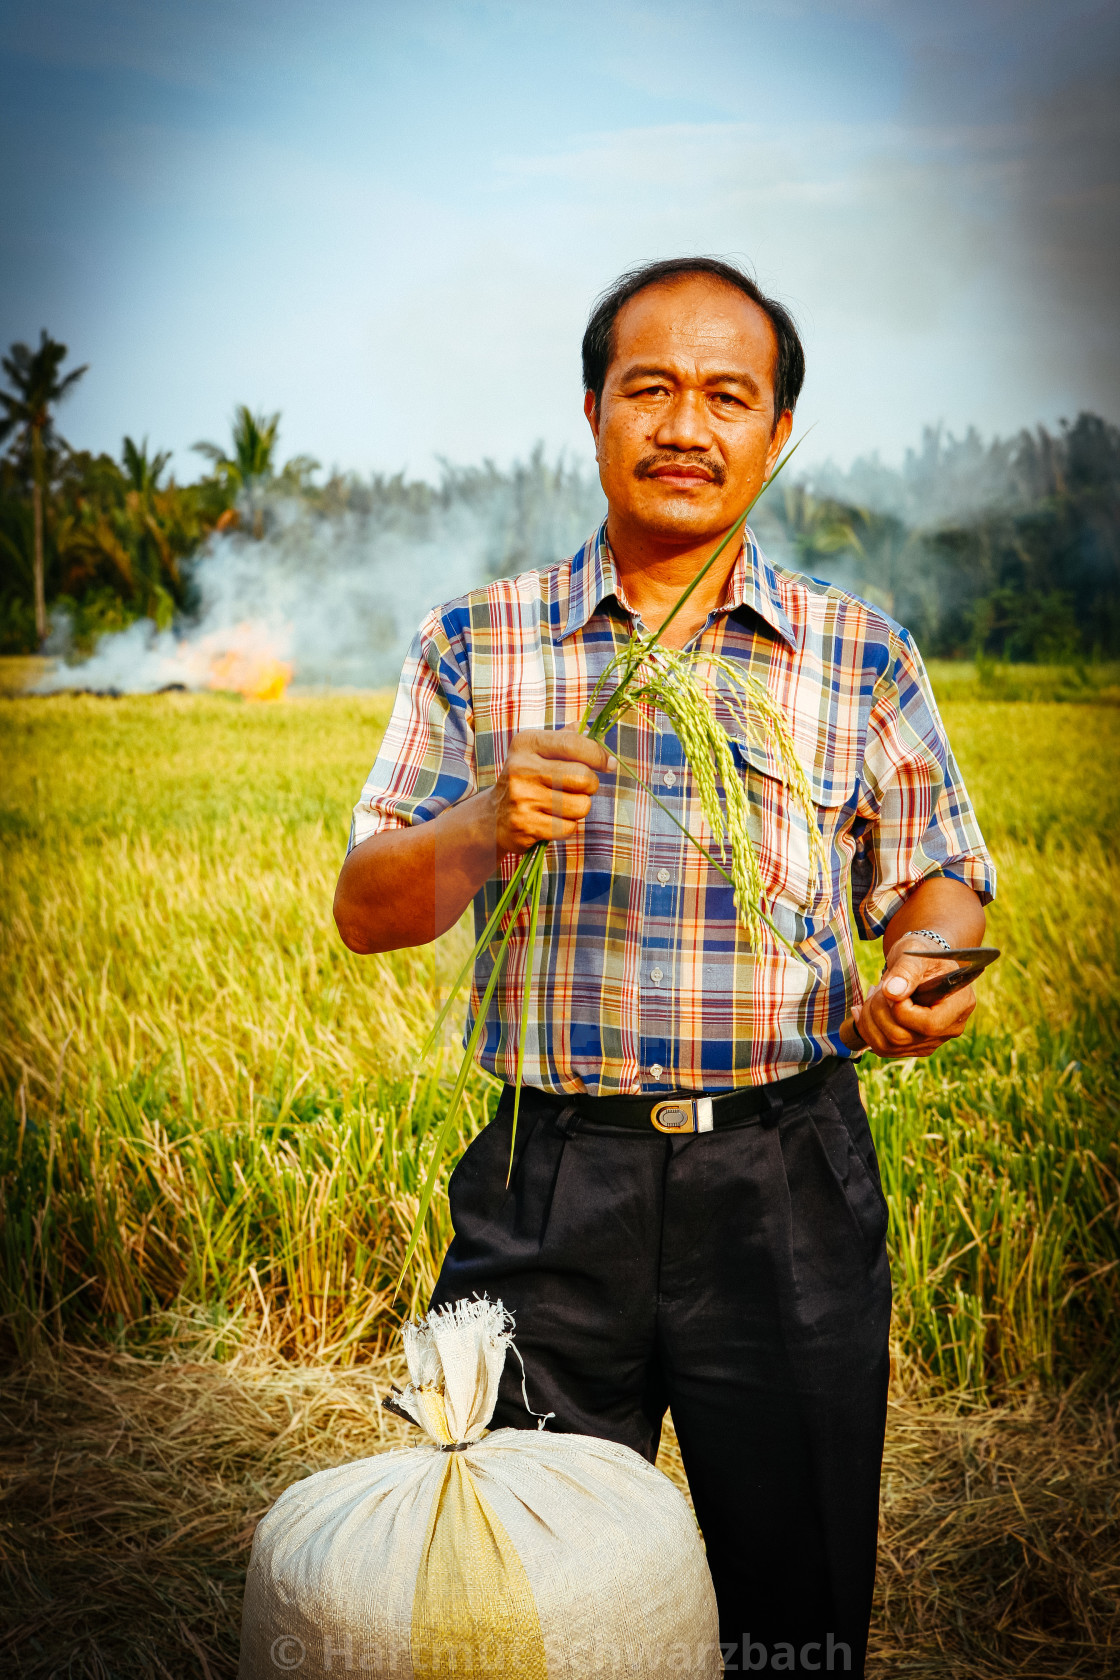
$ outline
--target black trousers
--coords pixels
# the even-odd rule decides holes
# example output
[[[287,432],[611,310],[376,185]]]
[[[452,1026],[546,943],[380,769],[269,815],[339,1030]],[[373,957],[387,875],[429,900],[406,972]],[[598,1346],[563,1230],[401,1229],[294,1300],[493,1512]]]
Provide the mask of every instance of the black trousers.
[[[563,1100],[527,1087],[522,1093],[514,1170],[507,1190],[513,1091],[505,1089],[494,1120],[470,1145],[451,1178],[450,1201],[455,1234],[433,1296],[433,1306],[484,1292],[513,1312],[533,1410],[556,1413],[549,1429],[607,1437],[655,1459],[665,1410],[670,1406],[716,1591],[727,1672],[862,1673],[875,1565],[879,1482],[886,1407],[890,1281],[885,1253],[886,1209],[855,1069],[841,1061],[827,1081],[758,1123],[685,1137],[602,1128],[597,1119],[579,1121]],[[520,1368],[508,1361],[493,1426],[536,1427],[523,1405]]]

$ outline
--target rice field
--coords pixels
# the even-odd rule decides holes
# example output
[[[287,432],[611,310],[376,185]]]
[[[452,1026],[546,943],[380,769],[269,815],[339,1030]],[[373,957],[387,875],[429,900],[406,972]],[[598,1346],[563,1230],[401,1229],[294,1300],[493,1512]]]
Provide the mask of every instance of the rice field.
[[[0,1408],[26,1449],[0,1461],[9,1521],[0,1544],[9,1600],[27,1612],[4,1671],[33,1675],[232,1674],[239,1572],[254,1518],[295,1475],[376,1445],[376,1410],[353,1409],[387,1369],[395,1323],[430,1287],[448,1232],[442,1199],[433,1203],[407,1297],[391,1300],[425,1163],[456,1061],[421,1068],[418,1049],[466,941],[460,930],[433,949],[357,959],[336,938],[329,907],[353,803],[388,715],[384,696],[309,696],[258,707],[225,695],[0,700],[2,899],[0,903],[0,1307],[8,1364]],[[878,1645],[882,1673],[1105,1675],[1118,1670],[1115,1392],[1120,1270],[1118,818],[1120,712],[1106,688],[1080,704],[986,699],[940,672],[947,723],[1002,874],[990,939],[1004,949],[967,1036],[928,1063],[867,1065],[863,1076],[890,1206],[898,1380],[888,1472]],[[118,1584],[145,1558],[134,1629],[82,1611],[72,1584],[107,1548]],[[495,1092],[482,1074],[468,1086],[461,1137],[483,1122]],[[196,1438],[186,1442],[165,1398],[179,1393]],[[144,1537],[123,1541],[128,1510],[146,1511]]]

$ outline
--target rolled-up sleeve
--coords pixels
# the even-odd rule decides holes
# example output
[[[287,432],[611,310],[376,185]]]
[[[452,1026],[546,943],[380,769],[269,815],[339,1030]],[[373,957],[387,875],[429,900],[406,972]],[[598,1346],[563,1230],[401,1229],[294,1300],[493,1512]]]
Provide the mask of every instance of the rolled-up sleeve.
[[[921,657],[906,631],[892,637],[890,664],[876,683],[868,725],[860,805],[864,828],[865,855],[870,867],[861,899],[853,907],[863,938],[878,938],[901,905],[922,881],[936,874],[958,879],[973,888],[985,905],[995,896],[996,874],[941,719]]]
[[[474,734],[468,659],[460,639],[452,635],[444,618],[434,613],[422,624],[406,656],[391,718],[374,765],[354,809],[348,851],[375,833],[425,822],[475,789]]]

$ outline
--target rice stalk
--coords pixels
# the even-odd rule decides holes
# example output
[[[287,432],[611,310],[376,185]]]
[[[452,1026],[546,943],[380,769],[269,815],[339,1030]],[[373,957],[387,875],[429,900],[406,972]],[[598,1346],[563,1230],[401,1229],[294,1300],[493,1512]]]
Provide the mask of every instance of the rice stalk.
[[[396,1287],[398,1291],[419,1241],[431,1202],[443,1157],[451,1135],[479,1039],[485,1026],[488,1008],[501,972],[505,955],[519,914],[534,887],[532,865],[519,873],[520,879],[519,891],[502,938],[487,986],[483,994],[450,1097],[445,1118],[437,1134],[429,1168],[421,1193],[415,1222],[401,1267]],[[539,872],[536,879],[539,897]]]
[[[522,1084],[522,1075],[532,983],[532,955],[535,950],[540,897],[544,873],[545,847],[539,846],[533,850],[533,861],[528,872],[528,878],[531,884],[530,917],[527,942],[527,954],[523,990],[521,1018],[516,1069],[514,1110],[512,1119],[510,1160],[507,1172],[507,1189],[512,1175],[514,1152]]]
[[[722,657],[651,648],[638,663],[627,666],[627,710],[642,703],[662,711],[672,722],[695,780],[703,818],[714,837],[730,847],[732,881],[738,913],[753,947],[762,943],[764,926],[792,951],[766,911],[765,887],[749,828],[750,802],[746,778],[738,772],[729,735],[717,716],[720,699],[743,730],[774,744],[785,783],[805,821],[811,860],[819,875],[825,865],[823,844],[817,825],[811,791],[782,712],[764,685]],[[612,706],[607,727],[597,734],[598,718],[590,733],[602,742],[625,714],[622,708]],[[684,829],[686,836],[707,856],[697,839]],[[727,815],[719,794],[722,785]],[[614,666],[627,657],[617,656]]]

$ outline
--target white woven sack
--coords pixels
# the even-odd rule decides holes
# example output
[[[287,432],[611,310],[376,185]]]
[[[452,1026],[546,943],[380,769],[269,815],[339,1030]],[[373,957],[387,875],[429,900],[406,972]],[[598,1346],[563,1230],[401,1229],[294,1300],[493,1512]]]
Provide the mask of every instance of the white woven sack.
[[[586,1436],[504,1428],[483,1436],[493,1410],[511,1331],[502,1304],[476,1300],[436,1312],[404,1332],[410,1384],[394,1401],[426,1431],[426,1441],[310,1476],[287,1490],[261,1521],[253,1543],[242,1627],[240,1680],[274,1680],[285,1672],[306,1680],[351,1673],[396,1680],[591,1680],[597,1676],[717,1676],[722,1673],[714,1595],[699,1536],[685,1500],[668,1479],[630,1448]]]

